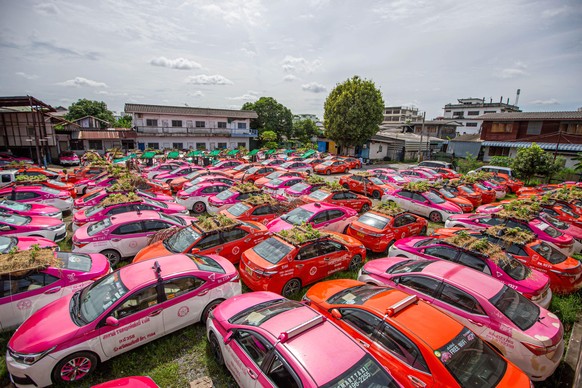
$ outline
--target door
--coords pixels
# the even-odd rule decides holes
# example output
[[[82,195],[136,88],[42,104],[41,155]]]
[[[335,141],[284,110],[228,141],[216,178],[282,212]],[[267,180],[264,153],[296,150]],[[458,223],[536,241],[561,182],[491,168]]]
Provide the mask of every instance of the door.
[[[301,279],[302,284],[309,284],[328,275],[328,263],[331,261],[329,256],[320,252],[321,245],[317,242],[316,242],[305,245],[301,248],[294,261],[294,277]]]
[[[436,293],[434,301],[435,306],[447,311],[451,315],[481,337],[490,325],[490,320],[481,305],[473,296],[458,288],[445,283],[440,291]]]
[[[144,232],[143,226],[141,222],[134,222],[119,226],[111,232],[111,245],[120,253],[122,257],[128,257],[133,256],[141,249],[146,246],[148,237]]]
[[[249,233],[239,227],[228,230],[224,230],[221,234],[223,247],[222,255],[230,261],[234,263],[239,261],[241,256],[242,252],[246,250],[247,246],[250,242],[250,238],[247,238]]]
[[[203,310],[210,301],[208,300],[209,288],[204,286],[205,282],[203,279],[193,276],[184,276],[169,280],[164,282],[164,292],[166,301],[164,302],[163,319],[165,332],[169,333],[184,327],[200,320],[200,317]]]
[[[348,250],[341,244],[335,241],[329,240],[324,240],[317,243],[320,256],[324,256],[323,260],[326,265],[326,276],[347,268],[352,258],[350,255]]]
[[[266,360],[272,350],[270,343],[257,333],[249,330],[237,330],[230,341],[225,346],[224,358],[225,362],[239,386],[247,388],[260,387],[272,387],[272,384],[266,379],[261,370],[261,367]]]
[[[418,234],[420,231],[420,227],[414,224],[417,222],[415,217],[409,214],[402,214],[395,217],[393,221],[393,227],[395,239],[404,238],[409,236]]]
[[[412,205],[416,213],[426,217],[431,213],[434,209],[429,206],[430,204],[428,200],[421,195],[417,193],[413,193],[412,196]]]
[[[104,325],[99,328],[99,335],[103,352],[107,357],[112,357],[130,350],[163,336],[165,334],[163,318],[163,295],[158,294],[155,284],[136,291],[124,298],[113,310],[108,316],[112,316],[117,319],[119,324],[116,326]]]

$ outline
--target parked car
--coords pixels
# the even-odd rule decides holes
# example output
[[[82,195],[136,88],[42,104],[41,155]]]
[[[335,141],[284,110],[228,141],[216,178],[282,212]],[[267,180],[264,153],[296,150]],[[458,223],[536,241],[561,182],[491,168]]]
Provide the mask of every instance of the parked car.
[[[508,176],[504,177],[498,174],[494,174],[490,179],[490,181],[501,184],[503,184],[507,187],[509,191],[513,193],[517,193],[517,191],[523,187],[524,183],[522,181],[515,179],[517,178],[512,178]]]
[[[332,231],[341,233],[345,231],[350,224],[356,219],[358,213],[353,209],[342,206],[333,205],[325,203],[314,203],[300,206],[281,216],[270,221],[267,225],[270,232],[278,232],[286,229],[290,229],[294,226],[299,226],[304,223],[309,224],[316,229],[327,231]]]
[[[160,230],[176,227],[183,227],[189,225],[195,218],[184,216],[168,215],[154,211],[138,211],[118,214],[94,223],[82,225],[74,232],[72,240],[73,246],[73,252],[86,253],[101,253],[107,257],[112,267],[116,266],[122,259],[134,257],[142,248],[148,246],[148,239]]]
[[[15,187],[0,189],[0,198],[4,198],[21,203],[27,204],[32,204],[32,203],[52,206],[63,212],[70,212],[73,208],[73,199],[68,191],[61,190],[57,190],[44,186],[13,186]]]
[[[406,183],[410,182],[410,180],[406,177],[402,176],[397,173],[381,173],[375,172],[377,178],[384,182],[389,184],[392,185],[400,186],[405,184]],[[374,170],[378,172],[379,169]]]
[[[65,296],[33,314],[10,339],[6,359],[9,374],[17,384],[44,387],[53,384],[80,383],[97,368],[99,363],[143,345],[196,322],[205,321],[213,308],[223,300],[242,293],[237,271],[231,263],[218,256],[173,255],[146,262],[125,266],[80,291]]]
[[[295,227],[284,233],[276,233],[270,238],[243,252],[240,263],[239,268],[243,282],[253,291],[270,291],[278,293],[286,297],[290,297],[298,293],[303,286],[316,282],[336,272],[344,270],[357,270],[362,264],[366,257],[366,250],[359,240],[346,235],[332,232],[314,234],[300,227]]]
[[[221,170],[224,174],[234,179],[234,178],[237,174],[241,173],[241,174],[253,167],[256,165],[247,163],[242,163],[230,169]]]
[[[314,172],[314,168],[309,164],[304,162],[298,161],[294,161],[292,162],[287,162],[280,165],[279,167],[287,170],[303,172],[309,175],[313,173]]]
[[[272,179],[268,182],[265,183],[262,187],[263,191],[270,194],[275,195],[283,196],[286,190],[291,187],[298,183],[304,182],[303,177],[291,176],[283,176],[285,177],[280,177]]]
[[[505,357],[527,374],[532,380],[541,381],[552,375],[558,366],[564,351],[563,326],[557,316],[538,306],[510,287],[495,279],[482,273],[455,263],[444,261],[412,260],[405,258],[389,257],[368,262],[361,270],[358,280],[369,284],[384,285],[415,295],[451,316],[494,347]]]
[[[447,201],[430,190],[424,191],[413,191],[405,189],[398,189],[392,192],[384,194],[382,198],[383,201],[390,201],[394,202],[403,209],[415,214],[426,217],[433,222],[442,222],[448,219],[451,215],[458,214],[462,214],[463,210],[457,205]]]
[[[370,196],[375,199],[379,199],[386,194],[394,191],[398,186],[386,183],[370,173],[364,172],[349,175],[345,175],[340,178],[339,184],[348,189],[354,192]]]
[[[439,188],[435,187],[431,189],[434,193],[446,200],[459,206],[464,213],[471,213],[474,209],[473,205],[469,200],[464,197],[458,196],[454,194],[449,190],[444,187]]]
[[[59,219],[62,219],[62,211],[54,206],[41,204],[29,203],[24,203],[18,202],[3,198],[0,198],[0,212],[7,214],[17,214],[23,216],[42,216],[51,217]]]
[[[443,186],[443,190],[445,190],[457,197],[468,199],[475,209],[483,204],[483,202],[481,194],[476,192],[471,188],[465,185],[447,185]]]
[[[224,191],[228,190],[231,186],[223,182],[209,181],[210,182],[205,181],[189,187],[176,193],[176,202],[197,214],[204,213],[208,207],[208,199]]]
[[[349,165],[345,162],[340,160],[328,160],[320,164],[314,166],[314,173],[329,175],[333,173],[348,173],[349,169],[350,169]]]
[[[210,167],[208,169],[212,171],[223,170],[231,169],[241,164],[243,164],[243,162],[239,160],[222,160]]]
[[[452,163],[441,161],[430,160],[426,160],[418,163],[418,166],[421,167],[438,168],[442,168],[454,170]]]
[[[92,388],[149,388],[159,388],[159,387],[154,380],[147,376],[131,376],[129,377],[125,377],[113,380],[103,383],[92,386]]]
[[[266,227],[261,223],[252,221],[245,222],[235,221],[226,222],[222,217],[212,217],[212,229],[208,229],[207,225],[200,221],[191,223],[188,227],[182,228],[172,234],[157,241],[153,241],[136,255],[133,261],[138,262],[170,254],[179,253],[212,254],[219,254],[233,263],[238,263],[243,252],[269,237],[269,233]]]
[[[89,255],[58,251],[55,251],[51,248],[36,250],[34,258],[29,251],[18,252],[17,255],[25,255],[31,257],[25,265],[18,266],[12,265],[0,266],[0,281],[3,291],[0,295],[0,331],[12,330],[16,328],[32,315],[36,311],[63,296],[78,291],[111,271],[108,261],[103,255],[97,254]],[[0,261],[8,260],[11,254],[0,255]]]
[[[206,179],[211,179],[208,177],[217,178],[222,178],[226,179],[230,182],[234,182],[231,177],[220,171],[200,170],[202,171],[196,171],[184,177],[175,178],[170,184],[171,189],[173,192],[177,192],[186,188],[189,186],[194,185],[201,182]]]
[[[486,180],[479,182],[479,183],[486,188],[491,189],[495,191],[496,198],[497,200],[502,199],[506,196],[507,192],[507,186],[504,184],[502,184],[488,180]]]
[[[78,181],[87,179],[95,177],[103,173],[107,170],[107,166],[87,166],[75,169],[74,169],[72,175],[71,173],[67,173],[64,180],[66,182],[75,184]]]
[[[157,175],[153,178],[154,181],[167,183],[168,185],[175,179],[180,177],[184,177],[194,172],[203,170],[203,168],[199,166],[191,165],[187,165],[185,166],[181,166],[175,169],[168,172],[164,172]]]
[[[154,166],[145,168],[142,173],[142,177],[146,178],[149,180],[151,180],[159,174],[169,172],[174,170],[181,166],[185,165],[188,163],[178,161],[174,159],[173,161],[161,163]]]
[[[64,240],[66,236],[66,225],[59,219],[51,217],[39,216],[22,216],[15,214],[0,213],[0,236],[31,236],[42,237],[57,242]]]
[[[300,198],[303,203],[312,203],[323,202],[335,205],[348,207],[360,212],[365,212],[371,208],[372,202],[369,198],[352,192],[347,189],[343,188],[340,190],[323,186],[315,191],[311,192],[310,194],[301,196]]]
[[[360,159],[351,157],[344,157],[346,158],[341,158],[342,161],[348,165],[350,169],[361,169],[362,167],[362,161],[361,163]]]
[[[59,163],[62,165],[77,166],[80,164],[80,160],[77,154],[72,151],[62,151],[59,155]]]
[[[468,242],[455,243],[449,239],[441,240],[430,237],[413,237],[397,240],[389,251],[389,256],[399,256],[413,259],[446,260],[469,267],[493,277],[518,291],[528,298],[545,308],[549,307],[552,297],[552,293],[549,287],[549,278],[545,275],[524,265],[512,256],[504,252],[499,248],[490,243],[483,241],[482,249],[478,251],[467,246],[478,239],[468,236],[463,240]],[[482,253],[491,251],[495,253]]]
[[[260,387],[349,387],[348,382],[353,381],[353,386],[394,388],[398,386],[387,370],[380,365],[367,351],[335,325],[308,306],[296,301],[289,300],[270,292],[255,292],[241,295],[227,300],[216,307],[207,323],[207,334],[212,355],[219,365],[224,365],[228,368],[238,385],[243,388]],[[336,354],[341,354],[341,357],[330,357],[330,348]]]
[[[289,211],[293,208],[291,203],[284,201],[279,201],[267,194],[252,196],[244,200],[228,206],[218,213],[240,221],[256,221],[265,224],[277,217]]]
[[[253,166],[251,165],[249,169],[243,172],[238,172],[235,176],[234,174],[234,179],[238,180],[242,182],[254,182],[258,179],[268,175],[278,170],[279,172],[278,167],[268,166]]]
[[[417,297],[392,288],[375,286],[349,279],[339,279],[317,283],[307,291],[303,301],[336,324],[367,349],[386,367],[391,371],[397,380],[408,387],[528,387],[532,384],[526,375],[510,362],[505,359],[473,332],[451,317],[421,301]]]
[[[262,161],[260,164],[264,166],[268,166],[277,167],[286,162],[286,160],[277,158],[273,158]]]
[[[8,253],[14,248],[19,251],[30,250],[32,246],[36,245],[40,248],[51,248],[56,250],[60,250],[58,246],[54,241],[44,238],[40,237],[16,236],[12,236],[6,235],[4,236],[0,236],[0,254]]]
[[[426,181],[436,181],[437,177],[424,171],[416,169],[402,169],[404,170],[399,170],[399,174],[410,180],[411,182]]]
[[[218,212],[220,208],[226,205],[230,205],[236,203],[253,196],[263,194],[262,190],[253,185],[248,186],[242,185],[236,185],[226,189],[213,196],[208,198],[207,207],[207,212],[212,214]]]
[[[254,181],[255,186],[262,188],[265,184],[273,179],[293,176],[294,177],[300,177],[304,178],[306,174],[296,171],[275,171],[270,174],[264,177],[258,179]]]
[[[504,174],[508,176],[509,177],[513,177],[515,176],[513,171],[511,168],[507,167],[494,166],[486,165],[487,166],[482,166],[474,170],[468,172],[468,175],[469,174],[481,171],[500,174]]]
[[[465,184],[459,187],[462,191],[464,187],[468,187],[477,193],[481,195],[482,204],[487,204],[492,202],[496,200],[497,195],[495,190],[477,182],[473,184]]]
[[[311,182],[311,184],[309,178],[307,180],[299,182],[290,187],[286,188],[283,194],[288,198],[292,199],[301,197],[303,195],[307,195],[317,190],[321,187],[325,185],[325,181]],[[316,176],[312,176],[315,178],[320,178]]]
[[[457,173],[454,169],[450,168],[438,167],[431,167],[432,169],[438,173],[442,174],[445,179],[456,179],[461,177],[461,174]]]

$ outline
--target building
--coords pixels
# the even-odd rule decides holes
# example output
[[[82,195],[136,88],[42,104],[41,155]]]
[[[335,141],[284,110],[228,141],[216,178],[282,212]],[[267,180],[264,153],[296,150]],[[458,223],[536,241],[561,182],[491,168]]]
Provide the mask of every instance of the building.
[[[483,142],[480,137],[480,134],[467,134],[463,135],[460,135],[449,141],[447,149],[447,153],[455,156],[456,157],[465,157],[468,153],[476,158],[480,158],[481,146]]]
[[[440,120],[431,120],[415,122],[408,124],[412,127],[413,133],[420,135],[421,134],[435,137],[443,139],[450,139],[455,137],[457,128],[461,123],[455,120]]]
[[[147,148],[156,149],[203,149],[208,150],[244,147],[248,149],[250,145],[250,141],[258,137],[258,130],[250,128],[250,120],[258,117],[255,111],[202,108],[175,106],[150,105],[126,103],[124,112],[132,116],[132,122],[137,133],[137,147],[142,150]]]
[[[454,120],[460,122],[456,131],[458,135],[469,134],[475,134],[480,133],[482,121],[480,117],[485,114],[495,113],[516,112],[520,112],[518,106],[509,104],[509,97],[506,104],[502,102],[503,98],[502,96],[499,102],[493,102],[491,98],[489,102],[485,102],[485,98],[472,98],[458,99],[456,104],[446,104],[444,108],[444,118]]]
[[[419,113],[419,109],[414,107],[396,106],[389,107],[384,107],[384,119],[382,125],[387,124],[406,123],[422,121],[423,115]]]
[[[412,133],[406,133],[391,131],[380,131],[375,135],[364,145],[360,155],[364,159],[374,160],[401,161],[418,160],[419,154],[421,150],[424,159],[430,158],[431,153],[440,152],[446,141],[435,137],[422,136]]]
[[[519,148],[530,147],[534,142],[544,149],[557,155],[563,156],[566,160],[566,167],[572,167],[576,162],[571,159],[578,153],[582,151],[582,111],[567,111],[565,112],[521,112],[486,114],[478,117],[483,121],[481,135],[484,161],[488,161],[493,156],[504,156],[515,157]]]

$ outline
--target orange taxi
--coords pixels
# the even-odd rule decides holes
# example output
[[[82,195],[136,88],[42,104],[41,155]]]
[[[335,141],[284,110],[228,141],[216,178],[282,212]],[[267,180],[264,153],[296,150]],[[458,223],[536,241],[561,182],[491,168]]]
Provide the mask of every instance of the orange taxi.
[[[323,186],[318,189],[306,195],[301,195],[300,200],[305,203],[309,203],[324,202],[336,205],[348,207],[360,212],[366,212],[372,205],[372,201],[365,196],[354,193],[341,186],[339,188],[327,186]]]
[[[219,211],[219,214],[222,214],[232,219],[235,219],[241,221],[255,221],[266,225],[270,221],[292,210],[292,204],[286,201],[282,202],[276,200],[271,196],[267,194],[257,195],[251,196],[226,208]]]
[[[348,173],[350,168],[348,164],[342,160],[327,160],[320,164],[314,166],[314,173],[329,175],[333,173]]]
[[[254,185],[260,188],[262,187],[271,180],[276,178],[291,177],[301,177],[305,178],[306,174],[302,172],[296,171],[291,171],[277,170],[263,177],[259,178],[254,181]]]
[[[385,193],[389,193],[397,189],[397,186],[384,182],[375,176],[375,175],[368,172],[361,172],[340,177],[339,183],[344,187],[354,192],[370,196],[375,199],[380,199]]]

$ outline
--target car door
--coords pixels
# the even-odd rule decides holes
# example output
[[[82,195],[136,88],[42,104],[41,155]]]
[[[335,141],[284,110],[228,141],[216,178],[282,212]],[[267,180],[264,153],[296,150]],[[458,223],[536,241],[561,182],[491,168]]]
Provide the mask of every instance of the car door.
[[[295,258],[293,265],[294,269],[294,276],[300,279],[303,284],[309,284],[323,277],[327,276],[327,272],[329,259],[326,254],[322,254],[320,251],[320,245],[316,242],[305,244],[300,248],[298,254]]]
[[[394,217],[392,224],[392,228],[394,233],[395,239],[404,238],[410,235],[410,229],[409,225],[411,224],[409,217],[412,217],[415,221],[414,217],[407,214],[402,214]]]
[[[221,255],[227,258],[232,262],[236,262],[240,261],[241,253],[250,247],[251,238],[248,236],[248,232],[239,227],[226,230],[221,232],[223,250],[221,251]]]
[[[459,252],[453,247],[449,246],[432,246],[434,247],[429,247],[420,252],[424,253],[426,255],[432,256],[437,258],[453,262],[456,262],[456,259]]]
[[[220,254],[223,248],[221,236],[219,231],[212,231],[207,233],[193,245],[192,249],[192,253],[196,253],[198,252],[206,254]]]
[[[110,237],[111,244],[121,255],[123,257],[127,257],[134,256],[139,250],[147,245],[147,239],[148,237],[145,233],[142,222],[132,222],[120,225],[112,230]]]
[[[237,382],[239,386],[247,388],[262,387],[271,387],[273,386],[267,379],[262,372],[261,368],[263,364],[268,358],[272,349],[271,344],[259,334],[251,330],[245,329],[237,329],[225,346],[224,359],[226,365]]]
[[[135,290],[124,297],[110,312],[105,314],[98,326],[99,336],[103,353],[109,357],[121,354],[165,335],[163,314],[165,296],[158,292],[158,286],[154,284]],[[107,316],[112,316],[118,321],[118,325],[108,325],[104,323]]]
[[[392,278],[393,282],[397,284],[397,288],[407,293],[416,295],[427,303],[432,303],[434,299],[434,295],[439,288],[442,282],[438,280],[422,275],[404,275],[402,276]]]
[[[492,276],[492,270],[489,266],[486,259],[482,257],[477,256],[467,252],[460,252],[456,260],[456,262],[460,264],[484,273],[488,275]],[[497,277],[502,277],[501,275]]]
[[[347,268],[352,258],[347,248],[338,242],[331,240],[323,240],[318,243],[318,249],[321,255],[325,256],[323,260],[327,264],[326,276],[339,271],[343,270]]]
[[[328,199],[324,201],[335,205],[346,206],[345,203],[345,197],[344,192],[338,192],[333,194]]]
[[[410,212],[416,213],[413,206],[412,199],[412,192],[402,190],[390,196],[391,201],[392,200],[405,210],[412,211]]]
[[[340,233],[343,233],[348,225],[349,221],[347,214],[342,210],[336,209],[332,209],[327,211],[327,216],[328,220],[326,224],[323,228],[325,230],[332,231]]]
[[[35,192],[29,191],[17,191],[14,196],[14,200],[19,202],[26,203],[36,202],[37,203],[42,203],[46,202],[41,200],[41,195]]]
[[[363,178],[357,175],[353,175],[348,178],[349,189],[356,192],[363,193],[364,187],[362,180]]]
[[[417,214],[427,217],[433,209],[428,205],[430,205],[429,201],[420,194],[418,193],[412,193],[412,197],[411,199],[413,208]]]
[[[452,285],[444,283],[441,289],[435,293],[435,298],[433,301],[433,305],[440,308],[450,314],[456,319],[480,336],[485,332],[490,325],[490,320],[484,309],[474,297],[466,292]]]
[[[191,275],[185,275],[172,279],[164,280],[163,287],[166,300],[163,303],[163,321],[166,334],[172,332],[199,321],[203,310],[209,302],[209,287],[204,279]]]

